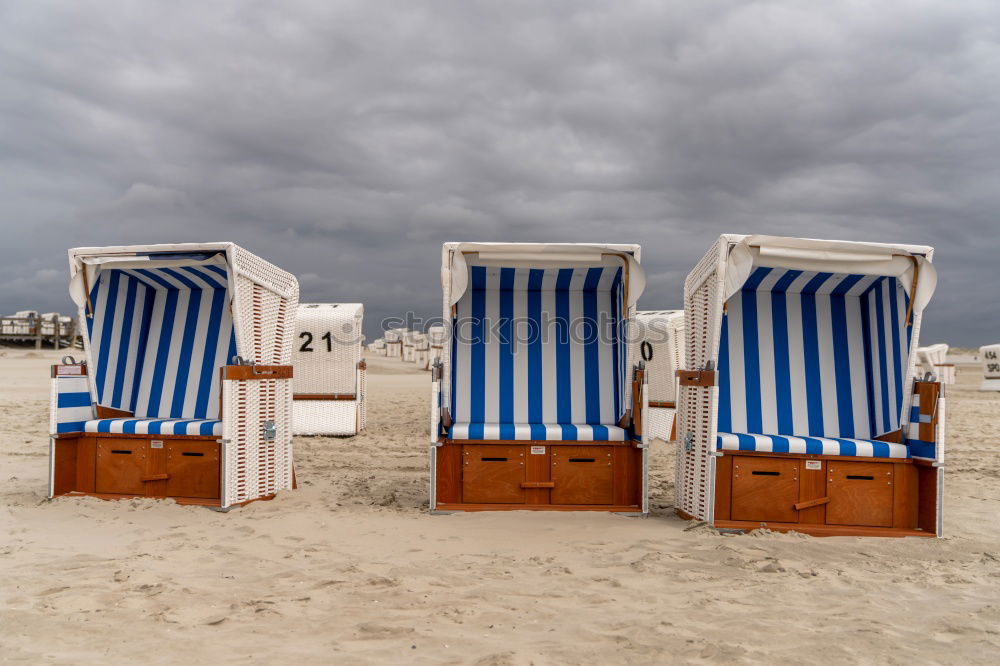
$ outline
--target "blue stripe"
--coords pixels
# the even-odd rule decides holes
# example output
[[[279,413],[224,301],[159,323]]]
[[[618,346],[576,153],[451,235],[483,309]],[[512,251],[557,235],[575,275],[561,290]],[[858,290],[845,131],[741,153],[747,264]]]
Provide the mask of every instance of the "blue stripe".
[[[850,456],[857,456],[857,447],[856,443],[847,439],[839,438],[831,438],[839,444],[839,455]],[[887,457],[888,453],[888,448],[887,445],[884,449]],[[874,441],[873,443],[873,449],[874,447]]]
[[[482,439],[482,424],[485,420],[485,311],[485,293],[486,271],[485,267],[471,267],[472,288],[470,293],[471,301],[471,310],[470,317],[472,325],[470,345],[470,420],[473,424],[481,424],[477,430],[479,436],[473,437],[470,431],[470,438]]]
[[[120,271],[111,271],[107,281],[106,292],[106,302],[101,331],[101,339],[98,353],[95,383],[96,383],[98,403],[103,405],[104,399],[105,383],[109,362],[109,353],[114,323],[116,318],[118,301],[118,293],[120,278]]]
[[[556,403],[557,419],[560,423],[572,423],[572,388],[570,329],[569,295],[568,291],[573,274],[573,269],[559,269],[555,294],[556,345],[556,389],[557,399]]]
[[[199,434],[204,435],[214,435],[214,425],[219,421],[207,421],[200,424],[199,429]]]
[[[869,304],[869,290],[860,299],[860,305],[862,332],[862,339],[864,351],[864,366],[866,370],[865,377],[868,399],[868,411],[869,433],[876,433],[874,402],[874,389],[872,368],[873,358]]]
[[[774,435],[771,436],[772,444],[772,452],[779,453],[786,453],[790,452],[790,441],[785,437]]]
[[[123,423],[122,433],[134,434],[136,432],[137,426],[141,421],[137,420],[130,420]]]
[[[916,457],[930,459],[936,459],[936,446],[934,442],[929,442],[921,440],[910,439],[906,441],[911,456]]]
[[[898,310],[898,300],[895,293],[897,284],[896,278],[886,278],[886,285],[889,292],[891,332],[892,340],[893,381],[895,398],[894,407],[892,411],[892,420],[885,425],[887,431],[894,431],[897,426],[897,419],[903,408],[903,374],[900,356],[904,351],[900,343],[900,314]]]
[[[85,427],[86,421],[75,421],[73,422],[62,422],[57,424],[56,433],[59,434],[74,432],[83,432]]]
[[[839,434],[843,437],[855,438],[849,343],[846,310],[846,293],[863,277],[859,275],[852,275],[846,277],[832,292],[830,298],[836,392],[838,407]]]
[[[197,326],[203,292],[198,290],[190,290],[188,294],[188,304],[184,328],[182,335],[177,374],[175,381],[173,397],[169,416],[182,416],[184,409],[184,404],[188,388],[188,377],[190,373],[194,348],[194,338]]]
[[[803,271],[789,270],[777,281],[771,291],[772,321],[772,330],[774,334],[774,363],[778,432],[784,434],[794,434],[793,408],[791,393],[791,368],[789,346],[787,314],[787,290]]]
[[[514,420],[514,342],[512,332],[512,324],[514,317],[514,284],[515,270],[511,268],[502,268],[500,273],[499,316],[500,320],[498,330],[501,338],[498,345],[499,359],[499,419],[502,424],[512,424]],[[501,432],[501,439],[509,439],[513,437],[513,427],[510,427],[510,436],[504,436],[505,431],[502,425]]]
[[[57,408],[87,407],[91,406],[91,401],[89,392],[67,392],[67,393],[57,393]]]
[[[530,269],[529,274],[527,301],[527,317],[533,330],[529,332],[528,359],[528,419],[530,424],[541,424],[544,420],[542,398],[543,390],[542,367],[542,353],[541,336],[543,335],[541,317],[541,290],[544,274],[544,270]],[[541,435],[536,434],[536,428],[532,425],[532,439],[544,439],[544,429],[540,429]]]
[[[820,436],[824,434],[822,381],[819,354],[815,292],[832,275],[829,273],[818,273],[806,286],[801,295],[802,321],[808,424],[809,435]]]
[[[883,280],[879,280],[873,289],[876,307],[877,342],[879,351],[879,361],[881,374],[880,379],[880,388],[882,399],[882,419],[876,432],[882,433],[884,428],[890,423],[889,410],[889,396],[887,354],[884,325],[885,325],[885,316],[882,292]]]
[[[169,355],[173,325],[175,318],[178,294],[177,290],[166,291],[166,299],[160,331],[160,337],[153,369],[153,378],[151,383],[149,399],[143,415],[153,416],[159,414],[163,384],[166,372],[166,366]]]
[[[204,288],[186,276],[171,268],[162,268],[161,271],[179,281],[190,290],[200,291]]]
[[[718,430],[722,432],[730,432],[732,428],[732,411],[730,387],[731,382],[730,371],[729,346],[729,330],[730,318],[727,311],[723,311],[718,369],[720,379],[718,393],[719,397],[718,420]]]
[[[138,341],[143,345],[139,348],[144,350],[152,325],[152,311],[155,300],[155,291],[148,288],[144,290],[144,302],[143,317],[141,321]],[[145,368],[145,358],[146,354],[137,352],[133,374],[132,394],[129,403],[129,411],[137,414],[138,404],[138,396],[140,388],[140,379]]]
[[[218,331],[221,336],[221,321],[225,304],[226,291],[222,290],[215,290],[212,295],[212,302],[207,330],[209,336],[204,348],[194,414],[195,418],[206,418],[208,414],[210,394],[214,379],[218,374],[218,368],[219,364],[216,359],[217,345],[213,344],[213,337],[212,332]]]
[[[226,289],[225,283],[221,283],[215,279],[216,278],[202,269],[206,267],[199,268],[184,266],[182,269],[196,276],[210,286],[213,290]],[[223,270],[223,277],[225,277],[225,273]]]
[[[131,348],[131,332],[135,314],[136,294],[138,287],[138,281],[126,277],[127,285],[125,307],[122,317],[121,331],[113,392],[110,405],[117,409],[127,409],[122,402],[125,380],[125,373],[130,353],[136,353]]]
[[[609,430],[607,426],[598,424],[592,424],[593,437],[593,441],[608,441],[609,437]]]
[[[757,303],[756,290],[772,269],[768,268],[756,268],[747,280],[741,292],[743,337],[744,341],[744,375],[747,421],[747,431],[759,434],[762,430],[762,414]]]
[[[603,272],[602,268],[591,268],[588,272],[584,288],[583,301],[583,309],[585,381],[586,424],[601,424],[600,387],[599,348],[599,333],[597,294],[596,290]]]
[[[622,370],[625,366],[625,345],[621,343],[623,333],[625,334],[624,339],[628,339],[628,329],[622,331],[622,327],[627,327],[627,321],[619,311],[623,293],[622,274],[620,267],[616,272],[612,284],[611,312],[612,324],[612,354],[613,372],[615,379],[613,387],[614,391],[614,408],[616,417],[623,416],[626,408],[622,405],[625,385],[628,380],[626,373]]]

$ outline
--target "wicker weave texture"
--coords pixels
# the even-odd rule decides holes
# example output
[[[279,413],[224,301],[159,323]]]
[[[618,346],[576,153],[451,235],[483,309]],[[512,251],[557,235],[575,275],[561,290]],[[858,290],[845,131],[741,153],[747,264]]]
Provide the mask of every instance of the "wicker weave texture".
[[[223,506],[260,498],[291,487],[292,471],[292,380],[288,379],[223,380],[223,405],[224,479]],[[294,334],[294,318],[298,304],[298,284],[295,277],[238,246],[233,246],[231,255],[235,292],[233,305],[238,354],[248,361],[263,365],[287,365],[291,363]],[[264,424],[272,420],[277,434],[273,440],[265,440]]]
[[[645,421],[648,435],[651,438],[659,439],[665,442],[671,441],[671,433],[676,416],[676,409],[670,408],[650,407],[648,411],[648,420]]]
[[[294,391],[298,394],[357,394],[357,366],[361,359],[362,343],[363,307],[359,304],[300,304],[297,309],[295,342],[292,358],[294,369]]]
[[[678,508],[701,520],[711,520],[713,507],[714,444],[716,433],[718,398],[716,387],[680,387],[678,399],[678,458],[675,475],[676,503]],[[718,351],[718,339],[722,313],[722,291],[718,286],[723,278],[724,265],[720,258],[720,243],[716,243],[688,276],[685,285],[685,353],[687,369],[702,369],[710,360],[714,365]]]
[[[312,436],[316,435],[337,436],[352,436],[357,434],[360,415],[358,401],[335,400],[331,401],[309,400],[297,400],[293,402],[293,427],[296,435]]]
[[[633,357],[637,363],[641,358],[645,363],[649,386],[649,400],[655,402],[675,402],[677,394],[677,381],[676,370],[683,369],[684,347],[684,315],[682,309],[671,311],[642,311],[636,313],[635,321],[638,334],[632,341]]]

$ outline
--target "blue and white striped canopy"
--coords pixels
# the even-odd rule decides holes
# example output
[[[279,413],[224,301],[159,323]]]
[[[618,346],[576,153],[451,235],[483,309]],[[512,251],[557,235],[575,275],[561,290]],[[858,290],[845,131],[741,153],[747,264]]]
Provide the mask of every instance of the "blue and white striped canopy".
[[[124,269],[102,268],[90,295],[94,315],[87,319],[97,404],[131,412],[137,417],[187,419],[219,418],[219,368],[236,354],[235,334],[229,302],[227,270],[221,265],[199,263],[191,266]]]
[[[456,305],[452,351],[452,412],[457,425],[452,435],[480,439],[490,423],[514,440],[514,433],[546,433],[544,424],[571,425],[614,425],[624,413],[625,351],[622,324],[622,268],[611,266],[580,268],[527,268],[470,266],[469,288]],[[562,427],[560,432],[569,433],[594,430]],[[592,437],[607,439],[606,428]],[[512,427],[535,424],[537,428]]]
[[[741,290],[729,299],[723,324],[719,360],[720,383],[718,428],[719,432],[870,439],[899,429],[904,402],[904,379],[912,331],[905,321],[908,299],[900,282],[894,277],[837,274],[759,267],[753,271]]]

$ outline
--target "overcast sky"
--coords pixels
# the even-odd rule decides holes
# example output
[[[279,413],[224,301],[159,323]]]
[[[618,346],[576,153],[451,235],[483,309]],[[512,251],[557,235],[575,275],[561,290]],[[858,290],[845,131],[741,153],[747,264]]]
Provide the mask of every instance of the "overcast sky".
[[[108,2],[0,0],[0,314],[27,309],[68,311],[66,247],[155,242],[234,241],[298,275],[304,301],[364,301],[370,336],[381,318],[406,312],[440,315],[440,243],[447,240],[639,242],[650,280],[639,306],[646,309],[680,307],[684,277],[719,233],[731,231],[935,245],[941,285],[924,319],[923,341],[968,346],[1000,341],[1000,315],[995,287],[1000,246],[1000,2],[961,0],[919,2],[572,1],[338,2],[332,0]]]

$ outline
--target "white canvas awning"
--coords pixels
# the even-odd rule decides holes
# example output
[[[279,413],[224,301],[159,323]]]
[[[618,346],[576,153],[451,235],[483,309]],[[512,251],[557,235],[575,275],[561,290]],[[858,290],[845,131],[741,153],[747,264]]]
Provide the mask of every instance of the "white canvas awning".
[[[936,269],[927,257],[933,250],[925,247],[778,237],[756,235],[743,237],[732,248],[726,261],[725,300],[740,290],[755,267],[765,267],[847,274],[897,277],[912,301],[914,311],[921,312],[935,292],[937,281]],[[912,293],[916,275],[916,293]]]
[[[442,276],[443,283],[450,286],[450,305],[457,303],[464,294],[468,286],[468,270],[467,255],[476,254],[475,265],[534,268],[578,267],[590,265],[597,266],[605,264],[610,257],[618,258],[626,264],[628,276],[628,291],[626,295],[626,306],[633,306],[641,295],[646,283],[645,273],[636,257],[639,245],[522,243],[457,243],[452,246],[453,251],[451,263]]]

